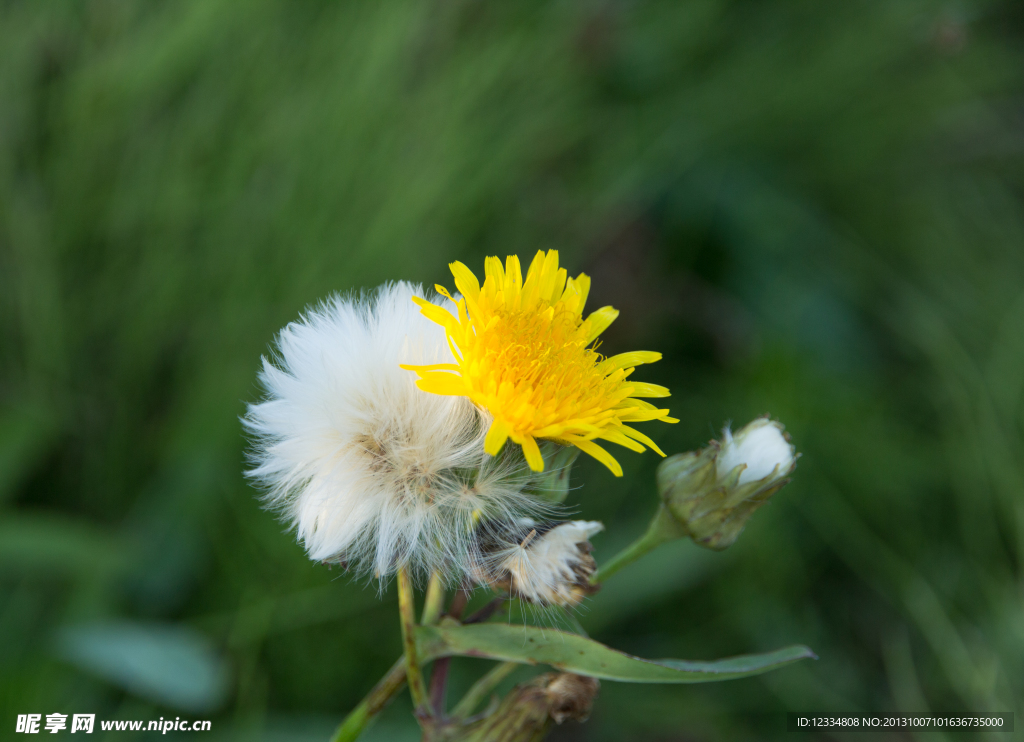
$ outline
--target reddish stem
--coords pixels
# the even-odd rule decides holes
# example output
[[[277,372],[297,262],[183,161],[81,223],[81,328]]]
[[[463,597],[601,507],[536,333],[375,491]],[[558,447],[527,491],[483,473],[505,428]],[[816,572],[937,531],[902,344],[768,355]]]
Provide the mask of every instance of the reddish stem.
[[[444,718],[446,714],[446,696],[450,663],[450,657],[444,657],[435,661],[433,667],[430,682],[429,694],[431,704],[439,718]]]

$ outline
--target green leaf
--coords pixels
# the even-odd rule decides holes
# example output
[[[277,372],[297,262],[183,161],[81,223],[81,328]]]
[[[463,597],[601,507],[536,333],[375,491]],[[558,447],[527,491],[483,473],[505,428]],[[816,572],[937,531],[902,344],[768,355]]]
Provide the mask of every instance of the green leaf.
[[[417,628],[417,639],[421,653],[427,658],[455,655],[480,657],[531,664],[546,664],[563,671],[621,682],[654,683],[688,683],[711,682],[751,676],[779,668],[804,658],[817,658],[806,646],[796,645],[759,655],[746,655],[711,661],[667,660],[646,660],[623,653],[585,637],[560,631],[535,627],[497,623],[466,625],[445,623],[439,626]]]

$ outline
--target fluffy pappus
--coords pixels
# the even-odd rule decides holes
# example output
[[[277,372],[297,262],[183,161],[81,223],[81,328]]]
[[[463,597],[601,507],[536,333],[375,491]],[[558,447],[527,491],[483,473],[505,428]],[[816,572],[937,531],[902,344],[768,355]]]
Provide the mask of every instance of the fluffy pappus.
[[[797,455],[782,424],[763,415],[733,434],[729,426],[723,428],[722,440],[716,462],[717,474],[721,480],[739,464],[746,466],[737,480],[740,485],[774,475],[780,477],[790,474],[795,467]]]
[[[597,568],[591,553],[589,538],[604,529],[603,524],[595,521],[569,521],[558,523],[538,523],[529,518],[521,518],[501,532],[492,532],[489,538],[483,541],[483,558],[475,576],[479,582],[507,591],[510,595],[542,607],[554,606],[573,607],[597,589],[588,582]]]
[[[399,281],[358,296],[329,298],[283,329],[278,336],[273,361],[265,357],[259,378],[266,391],[265,400],[250,406],[243,422],[254,443],[248,475],[264,488],[266,506],[279,511],[295,530],[298,538],[312,560],[344,563],[362,573],[384,578],[406,565],[419,575],[437,571],[454,580],[466,572],[475,553],[474,529],[481,521],[515,519],[544,510],[542,501],[522,492],[531,475],[520,453],[491,457],[484,452],[483,439],[491,420],[466,398],[427,394],[416,387],[416,374],[401,368],[401,364],[451,363],[453,359],[443,329],[423,317],[411,298],[424,296],[420,287]]]

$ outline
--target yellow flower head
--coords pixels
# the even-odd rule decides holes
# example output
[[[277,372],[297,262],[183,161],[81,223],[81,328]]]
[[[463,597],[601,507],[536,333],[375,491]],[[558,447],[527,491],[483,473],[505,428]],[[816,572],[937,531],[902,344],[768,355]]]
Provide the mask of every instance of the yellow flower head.
[[[486,453],[497,455],[509,438],[521,445],[530,468],[541,472],[545,465],[536,439],[546,439],[577,447],[605,464],[617,477],[622,475],[621,465],[595,440],[603,439],[642,453],[646,446],[664,455],[652,440],[626,424],[652,420],[676,422],[668,412],[640,399],[670,396],[664,386],[628,380],[636,366],[661,359],[660,352],[636,351],[605,358],[597,352],[595,340],[617,317],[618,311],[607,305],[582,318],[591,280],[583,273],[573,280],[558,264],[558,251],[537,252],[523,281],[518,256],[508,256],[504,267],[497,257],[486,258],[483,287],[469,268],[459,261],[450,265],[461,298],[455,300],[441,285],[435,288],[456,305],[458,315],[420,298],[413,298],[427,318],[443,326],[458,363],[403,367],[417,371],[419,389],[436,394],[465,396],[491,413],[494,418],[485,440]]]

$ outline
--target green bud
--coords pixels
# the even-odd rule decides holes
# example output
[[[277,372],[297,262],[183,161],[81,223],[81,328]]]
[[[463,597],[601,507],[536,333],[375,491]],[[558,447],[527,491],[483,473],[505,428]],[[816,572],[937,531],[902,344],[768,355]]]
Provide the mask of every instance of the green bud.
[[[696,544],[715,550],[723,550],[734,543],[755,510],[791,480],[787,477],[795,468],[797,456],[781,424],[766,417],[756,419],[735,434],[726,428],[721,442],[712,440],[706,449],[671,456],[660,465],[657,477],[658,489],[667,510]]]

